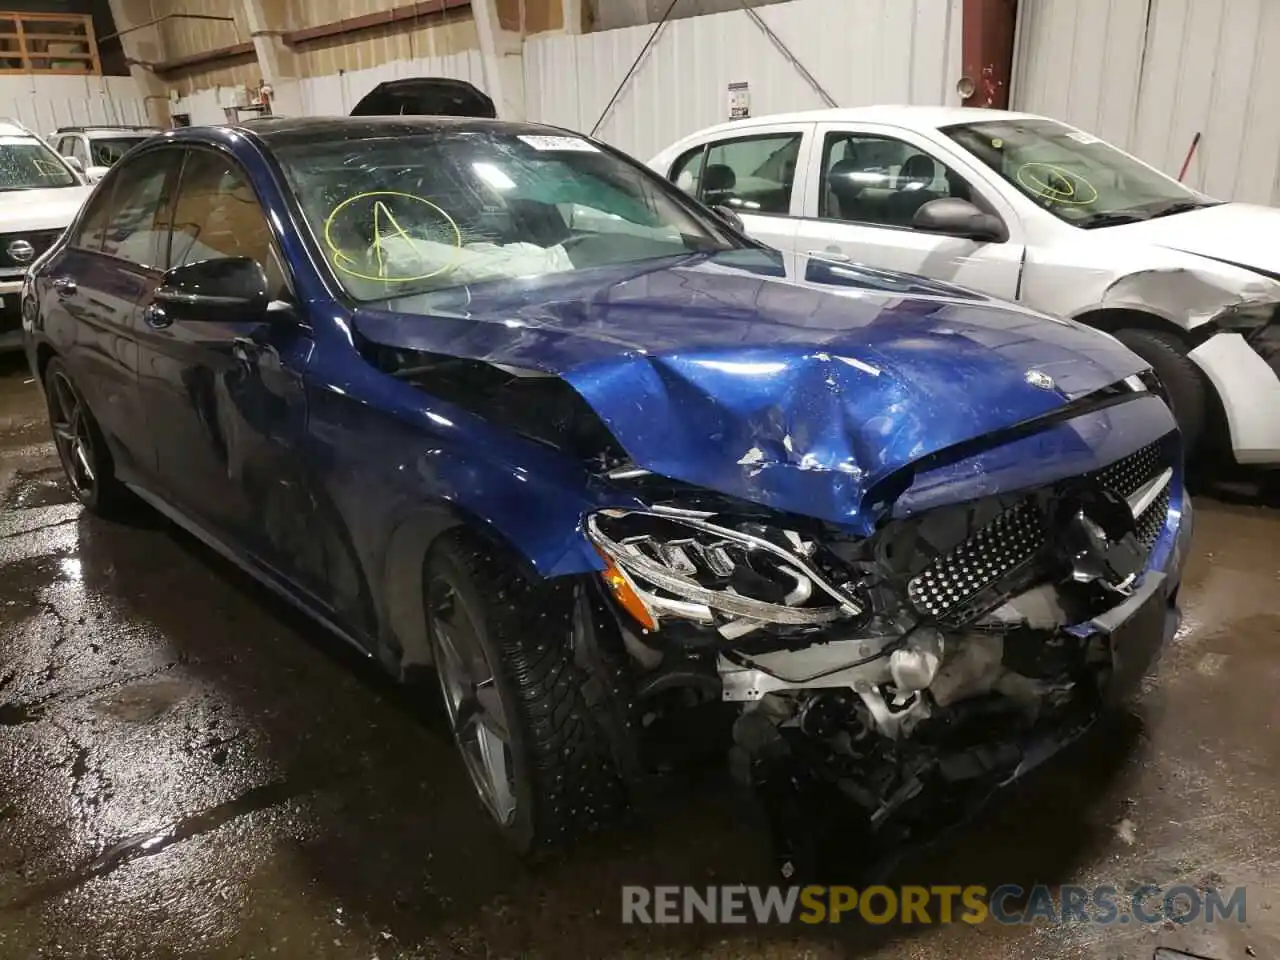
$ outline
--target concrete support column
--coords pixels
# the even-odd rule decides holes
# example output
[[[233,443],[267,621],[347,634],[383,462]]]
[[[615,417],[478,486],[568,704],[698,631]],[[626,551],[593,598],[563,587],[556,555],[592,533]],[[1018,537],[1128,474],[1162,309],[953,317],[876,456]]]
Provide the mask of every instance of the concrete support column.
[[[148,0],[109,0],[109,6],[133,80],[147,103],[150,122],[160,126],[167,126],[170,119],[168,89],[162,80],[144,64],[156,63],[164,59],[163,44],[158,28],[154,26],[132,29],[153,19]]]
[[[286,28],[285,4],[280,0],[237,0],[240,13],[249,31],[263,81],[273,88],[273,112],[288,115],[299,113],[301,106],[292,52],[282,43],[281,36]]]
[[[963,0],[962,15],[962,93],[964,106],[1004,109],[1008,107],[1009,86],[1012,72],[1014,39],[1017,11],[1017,0]]]
[[[499,118],[516,121],[527,119],[523,62],[523,29],[520,3],[509,0],[472,0],[472,10],[475,19],[484,69],[487,92],[494,101]]]

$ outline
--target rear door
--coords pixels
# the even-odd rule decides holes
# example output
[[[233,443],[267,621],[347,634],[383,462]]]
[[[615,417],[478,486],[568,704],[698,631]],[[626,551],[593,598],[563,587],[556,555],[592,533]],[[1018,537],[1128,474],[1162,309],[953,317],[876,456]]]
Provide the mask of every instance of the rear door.
[[[181,151],[164,147],[139,155],[117,169],[93,194],[67,245],[42,269],[38,284],[45,328],[108,439],[119,473],[126,479],[147,479],[154,469],[146,415],[138,390],[138,306],[157,286],[162,275],[163,244],[156,224],[176,177]]]
[[[914,131],[872,124],[819,123],[809,158],[803,209],[796,242],[802,252],[800,276],[807,276],[811,259],[849,261],[949,282],[1010,300],[1016,299],[1025,248],[1019,218],[1003,199],[983,186],[964,161]],[[1009,232],[1007,241],[979,241],[916,230],[911,219],[924,202],[945,197],[961,198],[1000,218]]]
[[[690,148],[677,157],[665,174],[681,189],[710,206],[725,206],[740,215],[748,235],[782,252],[788,261],[788,273],[792,275],[797,247],[797,219],[803,211],[803,191],[798,181],[806,167],[813,124],[779,124],[754,127],[739,135],[725,135]]]

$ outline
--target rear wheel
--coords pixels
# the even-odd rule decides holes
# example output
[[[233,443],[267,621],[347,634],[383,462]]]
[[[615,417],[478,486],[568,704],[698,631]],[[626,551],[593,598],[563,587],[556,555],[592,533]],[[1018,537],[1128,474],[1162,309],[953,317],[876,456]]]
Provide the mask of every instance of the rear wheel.
[[[432,550],[426,569],[428,631],[447,714],[460,753],[478,797],[512,845],[523,854],[544,850],[615,820],[627,807],[627,792],[600,722],[583,695],[589,676],[574,663],[572,645],[573,585],[528,582],[513,565],[497,558],[493,548],[476,537],[450,534]]]
[[[125,514],[131,500],[128,490],[116,479],[110,454],[100,429],[63,363],[53,358],[44,370],[45,393],[54,442],[69,485],[74,495],[89,511],[102,516],[117,518]]]
[[[1185,449],[1189,455],[1201,445],[1208,416],[1208,385],[1202,372],[1189,357],[1187,348],[1178,336],[1170,332],[1144,329],[1122,329],[1115,333],[1116,338],[1149,363],[1165,387],[1173,414],[1182,435]]]

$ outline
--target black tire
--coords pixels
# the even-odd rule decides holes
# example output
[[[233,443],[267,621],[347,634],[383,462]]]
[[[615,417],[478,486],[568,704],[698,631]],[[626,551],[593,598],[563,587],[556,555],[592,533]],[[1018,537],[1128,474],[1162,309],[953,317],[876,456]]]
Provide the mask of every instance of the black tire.
[[[444,676],[441,645],[442,611],[447,603],[460,607],[466,618],[455,611],[446,631],[460,631],[462,619],[468,621],[488,663],[510,736],[509,768],[514,786],[515,810],[510,822],[502,822],[491,806],[489,811],[511,845],[522,854],[540,854],[618,820],[628,808],[628,792],[599,711],[583,695],[589,687],[590,676],[575,663],[572,646],[573,584],[558,582],[531,583],[490,544],[466,532],[445,535],[432,549],[426,567],[428,634],[439,675]],[[453,712],[446,701],[446,710],[453,722]]]
[[[1184,447],[1189,454],[1198,448],[1203,438],[1209,412],[1208,384],[1202,372],[1188,356],[1187,348],[1177,335],[1170,332],[1144,329],[1122,329],[1115,333],[1116,338],[1149,363],[1164,385],[1174,417],[1182,434]]]
[[[110,451],[95,418],[62,361],[54,357],[47,365],[43,376],[46,402],[55,444],[68,484],[74,496],[93,514],[111,519],[125,519],[136,505],[136,500],[129,491],[116,477]]]

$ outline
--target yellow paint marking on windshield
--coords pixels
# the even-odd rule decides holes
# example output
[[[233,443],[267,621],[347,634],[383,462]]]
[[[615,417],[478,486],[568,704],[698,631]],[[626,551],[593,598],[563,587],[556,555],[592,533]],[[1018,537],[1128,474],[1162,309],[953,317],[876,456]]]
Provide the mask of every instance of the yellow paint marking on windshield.
[[[448,263],[439,268],[426,273],[409,276],[388,275],[386,257],[383,247],[383,220],[394,228],[388,235],[401,238],[417,251],[420,239],[413,236],[401,225],[383,198],[399,198],[424,205],[447,223],[453,235],[453,248],[461,248],[463,242],[460,227],[441,207],[420,196],[400,191],[380,190],[361,193],[347,198],[334,207],[324,221],[323,240],[331,254],[335,268],[356,278],[390,283],[419,281],[433,278],[453,268],[456,264]],[[340,247],[332,236],[334,223],[357,202],[363,200],[372,200],[373,251],[378,271],[376,275],[362,273],[346,264],[358,264],[358,258]]]
[[[1034,195],[1054,203],[1070,205],[1087,205],[1095,202],[1099,196],[1097,189],[1084,177],[1056,165],[1039,162],[1029,162],[1019,168],[1016,177],[1019,183]]]

